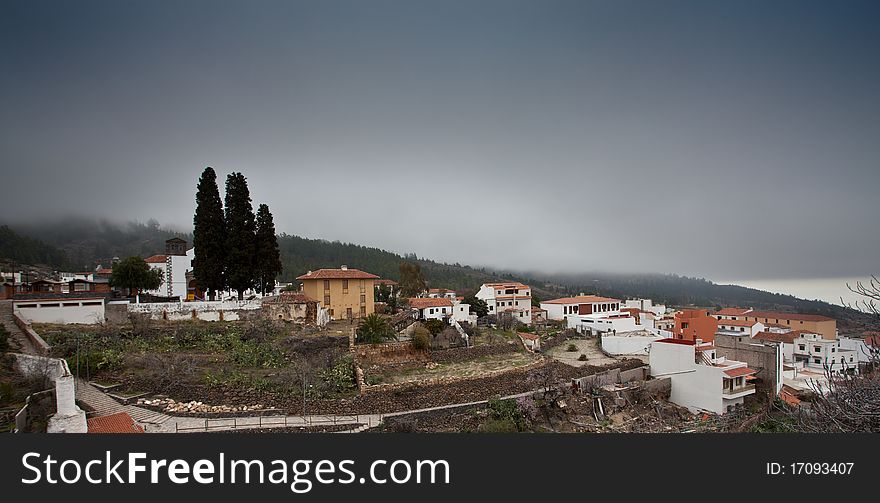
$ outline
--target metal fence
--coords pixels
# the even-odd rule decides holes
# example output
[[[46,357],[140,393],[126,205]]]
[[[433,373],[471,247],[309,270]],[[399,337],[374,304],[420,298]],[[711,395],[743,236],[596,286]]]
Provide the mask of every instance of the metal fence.
[[[276,428],[323,426],[332,425],[351,425],[351,429],[355,429],[363,425],[370,427],[377,425],[378,423],[373,416],[347,415],[321,416],[286,416],[262,416],[210,418],[204,418],[202,423],[196,425],[182,426],[175,421],[175,432],[232,430],[239,429]]]

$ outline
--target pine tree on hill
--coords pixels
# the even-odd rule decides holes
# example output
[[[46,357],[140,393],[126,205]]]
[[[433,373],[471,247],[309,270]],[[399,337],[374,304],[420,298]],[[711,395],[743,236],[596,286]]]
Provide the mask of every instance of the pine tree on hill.
[[[246,178],[239,172],[228,174],[226,182],[225,208],[226,248],[226,280],[227,286],[237,291],[239,300],[243,300],[244,291],[253,287],[257,276],[255,268],[256,236],[256,223]]]
[[[206,167],[199,180],[196,197],[196,210],[194,216],[194,222],[193,243],[195,255],[193,263],[193,273],[199,287],[208,293],[210,300],[214,300],[217,292],[225,289],[225,282],[224,273],[226,256],[225,245],[226,240],[223,207],[217,184],[216,175],[212,167]]]
[[[274,224],[273,217],[266,204],[260,204],[256,216],[256,256],[257,286],[263,294],[274,289],[276,277],[282,272],[282,264]]]

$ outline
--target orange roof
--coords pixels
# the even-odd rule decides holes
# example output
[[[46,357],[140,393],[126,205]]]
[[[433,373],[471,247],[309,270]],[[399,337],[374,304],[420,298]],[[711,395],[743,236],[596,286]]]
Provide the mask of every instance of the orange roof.
[[[388,285],[395,286],[399,284],[395,281],[388,279],[379,279],[375,281],[376,284],[383,285]]]
[[[779,394],[779,396],[782,400],[790,405],[796,406],[800,404],[801,400],[797,397],[793,389],[784,384]]]
[[[733,378],[757,373],[757,371],[746,367],[741,367],[732,369],[726,370],[723,372],[728,376]]]
[[[834,321],[834,319],[826,316],[813,314],[790,313],[771,311],[752,311],[746,314],[748,317],[764,318],[771,319],[769,318],[789,320],[812,321]]]
[[[619,299],[608,298],[592,295],[583,295],[585,296],[580,296],[561,298],[541,302],[548,304],[581,304],[607,302],[620,302]]]
[[[455,293],[455,291],[450,289],[440,288],[430,288],[432,289],[428,289],[428,293]]]
[[[335,279],[379,279],[379,277],[375,275],[356,269],[349,268],[343,269],[319,269],[297,277],[296,280],[312,280]]]
[[[128,413],[124,412],[106,416],[91,418],[87,419],[88,433],[144,433],[144,429],[134,421]]]
[[[524,332],[518,332],[518,336],[524,339],[531,340],[536,340],[540,339],[538,335]]]
[[[752,309],[745,308],[733,307],[727,307],[729,308],[724,308],[712,314],[718,315],[727,316],[732,316],[743,315]]]
[[[443,298],[413,298],[409,299],[409,303],[412,308],[418,309],[422,309],[436,307],[452,307],[452,300],[445,297]]]
[[[165,263],[166,261],[166,256],[164,255],[154,255],[145,259],[145,262],[150,263]]]
[[[529,286],[518,282],[504,282],[502,283],[486,283],[485,286],[496,288],[504,288],[525,289],[529,289]]]
[[[718,325],[737,326],[750,327],[755,325],[758,321],[734,320],[729,320],[723,319],[718,321]]]
[[[793,332],[781,333],[761,331],[753,337],[759,340],[775,342],[782,342],[792,344],[799,333]]]
[[[112,273],[112,269],[108,268],[103,268],[96,270],[95,273],[100,274],[110,274]]]

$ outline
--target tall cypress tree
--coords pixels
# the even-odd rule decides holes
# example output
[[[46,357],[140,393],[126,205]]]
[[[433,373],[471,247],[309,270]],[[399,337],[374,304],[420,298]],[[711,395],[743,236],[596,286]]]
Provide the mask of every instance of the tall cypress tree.
[[[228,175],[226,182],[225,208],[226,246],[227,253],[226,268],[226,280],[229,287],[237,290],[239,300],[243,299],[244,291],[254,286],[254,281],[257,275],[255,270],[256,234],[256,223],[246,179],[241,173],[236,172]]]
[[[215,299],[216,292],[221,291],[225,288],[224,274],[226,254],[225,249],[225,229],[223,207],[217,184],[216,174],[211,167],[206,167],[198,182],[196,198],[196,210],[194,216],[194,222],[193,243],[195,256],[193,262],[193,272],[197,285],[207,292],[211,300]]]
[[[259,204],[256,216],[256,257],[257,285],[262,294],[274,289],[276,277],[283,271],[273,218],[267,204]]]

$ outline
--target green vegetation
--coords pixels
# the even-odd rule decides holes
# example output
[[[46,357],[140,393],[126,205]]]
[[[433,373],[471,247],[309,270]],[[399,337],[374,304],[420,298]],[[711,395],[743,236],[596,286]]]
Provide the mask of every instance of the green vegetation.
[[[9,351],[10,347],[9,338],[9,334],[4,325],[0,325],[0,353],[4,353]]]
[[[274,288],[276,279],[283,269],[280,257],[280,253],[275,231],[273,217],[266,204],[260,204],[256,216],[256,227],[255,242],[256,252],[255,259],[257,278],[257,286],[262,293],[271,292]]]
[[[163,272],[158,269],[152,269],[140,256],[132,256],[114,264],[112,270],[109,282],[111,286],[118,288],[124,288],[131,292],[142,290],[153,290],[159,288],[162,282]]]
[[[69,263],[66,255],[63,251],[40,240],[20,235],[4,224],[0,229],[0,257],[20,264],[44,265],[59,268],[67,267]]]
[[[372,313],[361,320],[357,329],[356,334],[357,342],[362,343],[374,344],[381,343],[396,337],[395,333],[387,319],[375,313]]]
[[[421,272],[421,266],[417,263],[409,261],[399,263],[399,286],[402,295],[406,297],[414,297],[426,290],[427,284]]]
[[[197,283],[208,293],[210,299],[214,301],[217,291],[222,291],[225,286],[224,268],[225,256],[225,229],[222,203],[216,181],[216,175],[212,167],[206,167],[198,182],[196,198],[196,209],[194,217],[193,245],[195,249],[195,256],[193,262],[193,273]]]
[[[415,327],[411,340],[412,345],[414,349],[421,350],[425,350],[429,348],[431,344],[431,339],[430,334],[426,328],[420,327]]]
[[[329,385],[332,391],[339,393],[348,391],[354,389],[355,385],[355,374],[353,360],[349,357],[341,360],[332,367],[320,371],[319,376],[323,381]]]
[[[479,428],[479,432],[494,433],[506,433],[527,431],[528,427],[528,422],[526,418],[520,410],[515,400],[509,399],[503,400],[495,399],[488,402],[488,407],[490,415],[490,419],[481,424]]]
[[[243,299],[244,291],[254,286],[256,274],[254,260],[256,249],[255,241],[256,225],[250,194],[245,177],[241,173],[235,172],[228,175],[226,181],[225,204],[225,216],[224,220],[226,241],[225,274],[227,286],[238,292],[239,300]]]
[[[465,298],[463,302],[470,306],[470,310],[474,313],[479,317],[484,317],[488,315],[488,307],[487,303],[483,300],[476,297],[472,295]]]
[[[423,321],[422,324],[430,333],[432,336],[436,336],[440,334],[448,326],[443,320],[437,319],[429,319]]]
[[[576,345],[572,343],[573,344],[568,344],[567,348],[566,349],[567,352],[574,352],[578,351],[578,349]]]

